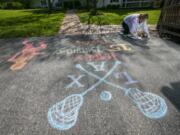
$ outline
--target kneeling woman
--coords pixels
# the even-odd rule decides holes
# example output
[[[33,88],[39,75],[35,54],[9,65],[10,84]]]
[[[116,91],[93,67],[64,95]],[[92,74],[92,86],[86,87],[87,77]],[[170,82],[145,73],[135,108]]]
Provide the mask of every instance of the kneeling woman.
[[[140,39],[142,38],[140,37],[145,37],[150,38],[150,35],[148,30],[147,21],[149,16],[147,15],[149,14],[133,14],[129,15],[125,17],[123,22],[122,25],[122,26],[124,30],[123,29],[123,34],[127,35],[128,34],[132,34],[135,38]]]

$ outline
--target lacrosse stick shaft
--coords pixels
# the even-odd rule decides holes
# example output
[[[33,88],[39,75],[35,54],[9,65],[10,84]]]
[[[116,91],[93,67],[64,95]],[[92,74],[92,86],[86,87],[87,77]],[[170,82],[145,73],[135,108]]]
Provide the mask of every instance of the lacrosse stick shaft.
[[[110,75],[111,75],[111,74],[119,64],[122,64],[118,61],[116,61],[112,68],[111,68],[107,74],[103,77],[102,78],[98,77],[99,81],[86,90],[82,93],[82,96],[86,95],[89,91],[91,91],[97,87],[99,85]],[[77,64],[76,67],[77,68],[85,72],[90,73],[88,71],[83,68],[80,64]]]
[[[105,79],[111,74],[114,69],[109,71],[107,74],[109,75],[106,77],[101,78],[98,76],[90,72],[89,72],[81,66],[77,67],[82,71],[83,71],[89,75],[101,81],[99,81],[100,83],[103,82],[109,85],[117,88],[121,90],[125,93],[127,93],[127,90],[129,89],[120,86],[107,81]],[[108,74],[109,72],[110,74]],[[87,91],[89,91],[88,89]]]

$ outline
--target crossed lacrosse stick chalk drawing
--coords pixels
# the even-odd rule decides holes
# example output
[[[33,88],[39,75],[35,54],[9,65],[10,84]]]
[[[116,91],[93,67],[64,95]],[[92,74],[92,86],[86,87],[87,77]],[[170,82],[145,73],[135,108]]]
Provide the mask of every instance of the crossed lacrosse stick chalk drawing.
[[[98,86],[102,83],[104,83],[120,90],[125,93],[123,94],[128,97],[138,108],[145,116],[151,119],[156,119],[164,117],[167,112],[167,106],[165,100],[159,96],[155,94],[148,92],[143,92],[140,90],[136,88],[125,88],[118,85],[112,83],[106,80],[108,76],[110,76],[117,67],[117,66],[121,64],[121,62],[119,61],[115,61],[114,65],[112,67],[103,77],[99,77],[99,76],[93,73],[88,71],[80,64],[76,64],[76,68],[84,72],[90,76],[98,80],[97,82],[83,92],[79,94],[73,94],[67,97],[63,100],[57,103],[51,107],[48,111],[47,117],[48,119],[49,124],[54,128],[60,130],[67,130],[73,127],[76,123],[79,112],[80,109],[83,104],[84,100],[84,96],[89,92],[95,90],[96,90],[97,85]]]

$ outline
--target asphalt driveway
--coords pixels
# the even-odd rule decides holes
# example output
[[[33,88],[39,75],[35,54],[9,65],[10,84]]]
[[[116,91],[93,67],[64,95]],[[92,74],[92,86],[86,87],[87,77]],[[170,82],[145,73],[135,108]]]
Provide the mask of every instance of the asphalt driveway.
[[[122,37],[118,34],[105,34],[107,35],[69,36],[42,37],[23,39],[1,39],[0,42],[0,126],[0,135],[96,135],[180,135],[180,46],[170,41],[153,36],[152,39],[147,42],[134,41],[125,37]]]

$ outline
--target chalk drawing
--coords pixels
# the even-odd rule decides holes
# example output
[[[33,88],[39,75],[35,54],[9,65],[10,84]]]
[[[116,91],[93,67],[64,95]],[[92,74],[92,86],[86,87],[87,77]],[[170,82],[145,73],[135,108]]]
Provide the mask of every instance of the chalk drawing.
[[[87,48],[83,47],[78,47],[66,48],[62,48],[60,49],[55,51],[56,56],[57,55],[64,54],[68,55],[77,54],[81,54],[96,53],[102,53],[102,49],[101,51],[100,46],[96,46],[92,47],[85,47]]]
[[[112,52],[120,51],[127,52],[131,52],[132,50],[133,49],[124,44],[118,44],[116,45],[110,45],[110,47],[106,50]]]
[[[152,93],[147,92],[143,92],[136,88],[125,88],[120,86],[107,81],[108,80],[103,79],[102,82],[103,82],[118,89],[123,91],[126,96],[130,97],[130,98],[137,106],[142,113],[149,118],[154,119],[156,119],[164,117],[167,111],[167,106],[164,99],[163,99],[159,96]],[[93,73],[88,71],[81,66],[79,69],[82,71],[83,71],[92,77],[93,77],[100,80],[101,78]],[[136,100],[133,100],[133,97],[136,97]],[[135,96],[132,96],[133,94]],[[131,96],[129,96],[130,94]],[[137,96],[138,95],[140,96]]]
[[[29,43],[26,39],[24,42],[23,40],[24,47],[21,51],[17,53],[9,59],[8,60],[9,62],[13,62],[14,64],[10,67],[11,71],[12,69],[13,71],[22,69],[27,63],[30,60],[34,57],[42,53],[39,52],[47,47],[47,46],[44,42],[40,42],[39,45],[39,47],[34,47],[32,43]]]
[[[76,62],[85,61],[89,62],[87,61],[93,62],[97,61],[95,62],[104,61],[113,60],[117,60],[117,58],[115,54],[113,53],[95,53],[97,54],[93,54],[81,55],[75,56],[74,61]]]
[[[108,42],[103,40],[99,40],[98,39],[94,40],[90,40],[78,41],[76,39],[75,43],[74,41],[73,44],[78,45],[85,46],[83,45],[90,46],[95,45],[96,46],[101,45],[106,46],[107,45],[111,45],[112,43],[113,42]]]
[[[161,118],[165,116],[167,112],[167,106],[165,100],[159,96],[155,94],[148,92],[143,92],[136,88],[129,88],[131,89],[127,90],[126,94],[137,106],[144,115],[149,118],[153,119],[157,119]]]
[[[119,73],[115,73],[114,76],[116,79],[123,78],[127,80],[128,81],[124,84],[128,85],[137,83],[139,82],[135,80],[126,72],[117,72]]]
[[[100,63],[102,64],[95,64],[95,62],[88,62],[87,64],[92,66],[95,70],[93,71],[106,71],[104,67],[106,62],[104,61],[102,62]]]
[[[72,81],[68,86],[67,84],[66,88],[71,88],[75,85],[78,87],[84,87],[84,85],[82,85],[79,81],[81,78],[85,76],[86,75],[81,75],[77,77],[74,76],[76,75],[68,75],[69,78],[73,80]]]
[[[80,94],[73,94],[67,97],[63,100],[57,103],[49,109],[48,114],[48,120],[50,124],[53,128],[55,128],[59,130],[65,130],[69,129],[74,126],[77,120],[78,115],[80,107],[82,106],[83,102],[83,96]]]
[[[80,64],[76,64],[76,68],[94,78],[99,80],[97,82],[83,92],[79,94],[73,94],[67,97],[63,100],[57,103],[50,108],[48,112],[48,120],[51,126],[59,130],[67,130],[74,126],[76,123],[79,112],[80,109],[83,104],[84,100],[84,96],[89,92],[95,90],[96,90],[97,85],[98,86],[102,83],[104,83],[119,89],[123,91],[125,95],[125,96],[129,97],[142,113],[147,117],[152,119],[156,119],[164,117],[167,111],[167,106],[164,99],[163,100],[160,96],[147,92],[143,92],[136,88],[126,88],[122,87],[119,85],[114,84],[106,80],[113,72],[121,62],[116,60],[112,68],[102,77],[99,76],[93,73],[88,71]]]
[[[83,96],[84,96],[89,92],[97,89],[95,89],[95,88],[100,85],[103,81],[104,80],[109,76],[110,76],[115,69],[121,62],[117,61],[116,61],[112,68],[107,72],[105,76],[100,79],[93,85],[89,88],[87,89],[83,92],[79,94],[73,94],[67,97],[63,100],[57,103],[50,108],[48,112],[48,120],[50,124],[53,128],[55,128],[59,130],[67,130],[74,126],[75,124],[76,123],[80,108],[82,105],[84,100]],[[82,66],[79,63],[78,65],[77,63],[76,68],[81,69]]]
[[[100,95],[100,99],[103,101],[110,101],[112,97],[112,94],[108,91],[102,91]]]

